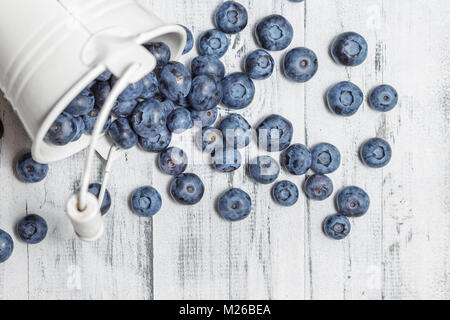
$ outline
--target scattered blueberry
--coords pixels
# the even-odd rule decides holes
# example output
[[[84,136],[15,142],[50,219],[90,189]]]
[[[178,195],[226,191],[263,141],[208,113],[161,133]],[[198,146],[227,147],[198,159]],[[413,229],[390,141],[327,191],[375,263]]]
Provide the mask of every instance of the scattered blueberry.
[[[161,68],[165,66],[170,60],[171,56],[170,48],[164,43],[160,42],[153,42],[151,43],[145,44],[144,47],[152,53],[156,60],[157,64],[156,63],[156,68]]]
[[[214,124],[217,119],[218,115],[218,108],[216,107],[214,108],[209,110],[203,111],[190,110],[191,114],[192,121],[194,122],[194,126],[196,124],[201,124],[201,127],[208,127]]]
[[[199,51],[201,55],[208,55],[220,58],[227,52],[229,45],[229,41],[225,33],[215,29],[211,29],[213,30],[209,30],[202,34],[199,41]]]
[[[188,163],[188,158],[186,154],[183,150],[176,147],[170,147],[162,152],[159,156],[159,166],[161,170],[167,174],[176,176],[182,173],[186,170]]]
[[[6,232],[0,229],[0,263],[3,263],[10,258],[14,248],[14,244],[13,240],[10,235]]]
[[[367,193],[362,189],[358,187],[354,186],[350,186],[343,189],[339,192],[336,198],[339,213],[344,215],[348,217],[359,217],[363,215],[368,211],[370,204],[370,199]]]
[[[94,108],[95,104],[95,99],[94,95],[91,90],[88,89],[84,89],[78,96],[74,98],[64,111],[70,114],[75,117],[84,115],[88,113]]]
[[[83,121],[85,126],[85,133],[91,135],[93,131],[96,122],[101,109],[95,108],[93,110],[86,115],[82,116]],[[111,116],[109,116],[104,126],[102,133],[106,132],[109,128],[111,124]]]
[[[258,142],[259,146],[265,149],[269,152],[274,152],[281,151],[289,147],[292,139],[293,133],[293,127],[291,122],[281,116],[273,114],[266,118],[258,127],[256,131],[258,138]]]
[[[247,193],[242,190],[237,188],[233,188],[226,192],[219,198],[218,203],[218,209],[223,218],[229,221],[235,222],[240,221],[246,218],[250,215],[252,206],[251,199]]]
[[[212,56],[199,56],[194,58],[191,64],[191,70],[194,77],[202,75],[208,75],[213,77],[217,82],[223,79],[225,75],[225,67],[223,63],[216,57]]]
[[[203,198],[205,188],[203,183],[200,178],[196,175],[192,173],[184,173],[175,177],[170,186],[170,193],[175,200],[181,204],[186,205],[193,205],[199,202]]]
[[[368,51],[368,46],[366,40],[360,35],[356,33],[352,32],[346,32],[336,37],[331,46],[331,53],[335,61],[343,65],[348,66],[355,66],[359,65],[363,63],[367,57]]]
[[[112,73],[111,72],[107,70],[108,71],[103,72],[100,76],[98,76],[96,80],[99,81],[109,81],[111,79],[112,75]]]
[[[93,93],[95,100],[95,105],[99,108],[101,109],[105,102],[111,91],[111,87],[109,82],[107,81],[97,81],[91,88],[91,92]],[[91,111],[92,109],[88,110]],[[87,114],[88,112],[84,113]]]
[[[28,244],[35,244],[39,243],[44,240],[47,234],[48,228],[46,221],[40,215],[30,214],[20,220],[17,226],[17,231],[20,239]]]
[[[354,115],[359,109],[363,102],[363,93],[359,87],[352,83],[347,81],[343,81],[333,86],[327,93],[327,102],[329,107],[335,114],[348,117]]]
[[[215,18],[216,24],[218,29],[226,33],[231,34],[235,34],[243,30],[247,26],[248,22],[248,14],[246,8],[242,5],[234,1],[226,1],[219,7],[216,13]]]
[[[341,161],[341,155],[338,149],[334,145],[327,143],[322,143],[315,146],[312,150],[312,163],[311,167],[314,172],[321,174],[327,174],[331,173],[335,171],[339,168]]]
[[[268,156],[259,156],[253,162],[249,164],[249,172],[251,177],[257,182],[263,184],[270,184],[274,182],[278,178],[280,171],[280,166],[272,157]]]
[[[141,80],[143,85],[143,90],[140,96],[140,98],[145,99],[153,98],[157,93],[159,90],[159,82],[155,73],[151,72],[148,74]]]
[[[230,114],[221,121],[218,129],[221,131],[226,143],[231,147],[239,149],[247,147],[250,143],[252,138],[252,130],[251,126],[244,117],[239,114],[233,114]]]
[[[194,78],[192,82],[192,86],[191,91],[188,96],[191,108],[198,111],[202,111],[209,110],[217,106],[221,101],[223,97],[223,90],[221,82],[216,81],[212,76],[205,75],[201,75]]]
[[[150,99],[144,101],[137,106],[134,110],[130,118],[131,123],[135,132],[140,136],[145,138],[153,136],[155,132],[162,130],[166,124],[166,116],[165,111],[163,107],[159,101],[155,99]]]
[[[170,144],[172,138],[172,134],[167,128],[163,128],[157,132],[154,132],[149,138],[139,137],[139,144],[144,151],[149,152],[157,153],[161,152],[167,148]]]
[[[292,206],[298,201],[299,195],[299,191],[296,185],[289,181],[280,181],[275,184],[272,189],[272,195],[275,201],[279,204],[287,207]]]
[[[397,105],[398,101],[398,94],[396,90],[392,86],[388,85],[380,85],[373,90],[369,98],[370,105],[375,109],[382,112],[386,112],[391,110]]]
[[[18,159],[16,165],[16,171],[18,176],[22,181],[30,183],[36,183],[42,181],[47,175],[49,168],[47,164],[41,164],[33,160],[30,152],[27,152]]]
[[[194,45],[194,40],[193,35],[189,28],[185,27],[187,26],[181,26],[185,29],[187,37],[187,41],[184,49],[183,54],[184,55],[190,52],[192,49]]]
[[[192,82],[192,78],[190,73],[184,65],[178,62],[169,62],[162,70],[159,78],[160,82],[160,91],[166,98],[175,102],[187,96],[191,89]]]
[[[85,131],[85,124],[82,117],[76,117],[75,120],[77,133],[73,139],[72,138],[72,142],[77,141],[79,140]]]
[[[312,162],[312,157],[311,153],[305,145],[299,144],[293,144],[281,154],[281,163],[286,170],[290,173],[294,175],[302,175],[306,173],[310,169]]]
[[[221,172],[227,173],[232,172],[240,168],[242,161],[242,157],[239,150],[229,147],[225,147],[216,151],[213,157],[213,167],[217,170]]]
[[[109,210],[111,206],[112,199],[111,198],[110,192],[106,189],[102,203],[100,207],[100,209],[102,216],[106,214]],[[102,185],[98,183],[93,183],[89,185],[88,192],[89,192],[98,198],[100,194],[100,192]]]
[[[159,193],[156,189],[150,186],[146,186],[138,189],[133,192],[131,198],[131,205],[133,212],[140,216],[146,217],[150,217],[155,215],[161,209],[162,203],[161,195]]]
[[[123,101],[117,100],[114,105],[111,112],[114,116],[119,117],[127,117],[131,116],[131,115],[137,106],[138,105],[138,101],[137,100],[133,100]]]
[[[280,15],[270,15],[262,20],[256,27],[256,37],[258,42],[261,46],[263,48],[270,51],[280,51],[285,49],[289,46],[293,39],[293,30],[292,26],[287,19]]]
[[[304,189],[306,194],[310,199],[320,201],[324,200],[331,196],[333,192],[333,184],[330,178],[324,175],[320,174],[316,174],[309,177],[305,182]]]
[[[342,240],[350,233],[351,227],[350,221],[343,215],[337,214],[329,216],[324,220],[323,225],[323,230],[326,235],[336,240]]]
[[[287,53],[284,59],[284,72],[287,77],[292,80],[296,82],[303,83],[308,81],[317,73],[318,69],[318,59],[315,53],[311,50],[307,48],[303,47],[299,47],[291,50]]]
[[[360,151],[361,158],[364,163],[368,166],[374,168],[380,168],[386,166],[390,162],[392,155],[392,151],[391,147],[388,142],[382,139],[378,138],[372,138],[364,143]]]
[[[202,129],[202,139],[201,144],[202,150],[210,154],[214,154],[218,150],[222,150],[223,146],[223,137],[221,133],[218,129],[211,127],[206,127]]]
[[[253,52],[246,58],[245,67],[246,72],[250,78],[257,80],[261,80],[269,78],[272,74],[275,66],[275,62],[272,56],[265,50],[260,49]]]
[[[142,94],[144,87],[144,85],[142,79],[141,80],[135,83],[128,85],[128,87],[122,92],[118,98],[118,100],[123,101],[133,100],[138,98]],[[118,79],[114,76],[111,79],[111,84],[113,88]]]
[[[229,75],[222,80],[223,92],[223,98],[222,103],[227,107],[231,109],[241,109],[245,108],[250,105],[253,100],[255,93],[255,86],[253,82],[249,76],[243,73],[237,72],[239,73],[233,73]]]
[[[183,132],[193,127],[193,122],[191,117],[191,113],[185,108],[177,108],[171,112],[167,118],[167,127],[172,133],[176,133],[178,134]]]
[[[77,134],[77,124],[74,117],[70,113],[64,112],[59,115],[46,134],[44,140],[52,144],[60,146],[66,145],[72,141]]]
[[[108,131],[110,136],[116,145],[124,149],[129,149],[135,146],[138,141],[138,137],[131,127],[128,119],[124,118],[118,118],[111,124]]]

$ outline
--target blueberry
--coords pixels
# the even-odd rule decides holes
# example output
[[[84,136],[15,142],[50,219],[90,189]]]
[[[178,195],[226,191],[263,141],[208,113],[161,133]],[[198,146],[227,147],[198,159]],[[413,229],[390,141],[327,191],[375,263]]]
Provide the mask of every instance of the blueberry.
[[[310,168],[312,164],[312,157],[311,153],[305,145],[299,144],[293,144],[281,154],[281,163],[286,170],[290,173],[294,175],[302,175],[306,173]]]
[[[214,124],[218,116],[218,111],[217,107],[214,108],[209,110],[203,111],[190,110],[191,114],[192,121],[196,124],[200,124],[200,127],[208,127]]]
[[[192,78],[190,73],[184,65],[178,62],[169,62],[162,70],[159,78],[160,82],[160,91],[166,98],[175,102],[187,96],[191,89],[192,82]]]
[[[246,8],[242,5],[234,1],[226,1],[219,7],[216,13],[215,18],[217,28],[222,31],[229,34],[235,34],[243,30],[247,26],[248,22],[248,14]]]
[[[233,73],[229,75],[222,80],[223,94],[223,98],[222,103],[227,107],[231,109],[241,109],[245,108],[250,105],[253,100],[255,93],[255,86],[253,82],[249,76],[243,73],[237,72],[239,73]]]
[[[95,100],[95,104],[98,108],[102,108],[105,102],[111,91],[111,87],[109,82],[107,81],[96,81],[96,83],[92,86],[91,90],[94,96]]]
[[[223,137],[221,133],[218,129],[211,127],[206,127],[202,129],[202,139],[201,144],[202,150],[209,153],[210,154],[214,154],[218,150],[222,150],[223,148]]]
[[[230,114],[222,120],[218,128],[221,131],[226,143],[231,147],[239,149],[247,147],[250,143],[252,138],[252,131],[250,125],[244,117],[238,114]]]
[[[136,99],[141,96],[142,92],[143,92],[144,86],[142,79],[141,80],[135,83],[128,85],[126,89],[122,92],[118,98],[118,100],[123,101],[135,100]],[[111,85],[114,86],[118,80],[114,75],[111,80]]]
[[[191,65],[191,70],[194,77],[202,75],[208,75],[214,77],[215,81],[219,81],[223,79],[225,75],[225,67],[223,63],[216,57],[212,56],[198,56],[192,60]]]
[[[374,109],[382,112],[386,112],[391,110],[397,105],[398,101],[398,94],[396,90],[392,86],[388,85],[380,85],[374,89],[370,95],[369,100],[370,104]]]
[[[273,57],[265,50],[260,49],[253,52],[246,58],[245,67],[246,72],[250,78],[257,80],[261,80],[269,78],[272,74],[274,70],[275,64]]]
[[[216,151],[213,157],[213,167],[217,170],[221,172],[227,173],[232,172],[240,168],[242,161],[242,157],[239,150],[229,147],[225,147]]]
[[[100,76],[98,76],[96,80],[99,81],[109,81],[111,79],[112,75],[112,73],[111,72],[107,70],[108,71],[103,72]]]
[[[284,59],[284,72],[287,77],[292,80],[299,83],[303,83],[308,81],[317,73],[318,69],[318,59],[315,53],[311,50],[307,48],[302,47],[298,47],[291,50],[287,53]]]
[[[370,204],[370,199],[367,193],[362,189],[358,187],[354,186],[350,186],[343,189],[339,192],[336,198],[337,206],[340,214],[342,214],[348,217],[360,217],[364,215],[368,211]]]
[[[159,82],[155,73],[151,72],[148,74],[141,80],[143,84],[143,90],[140,96],[140,98],[145,99],[153,98],[157,93],[159,90]]]
[[[109,210],[111,206],[112,199],[110,193],[106,188],[104,196],[100,209],[102,216],[106,214]],[[102,185],[98,183],[93,183],[89,185],[88,192],[89,192],[98,198],[100,194],[100,192]]]
[[[5,261],[9,259],[12,254],[14,247],[14,243],[10,235],[6,232],[0,229],[0,263],[4,263]]]
[[[46,221],[40,215],[30,214],[20,220],[17,226],[17,231],[19,236],[21,240],[29,244],[35,244],[39,243],[44,240],[47,234],[48,228]]]
[[[95,108],[93,110],[86,115],[82,116],[83,121],[85,126],[85,133],[91,135],[93,131],[96,122],[101,109]],[[109,128],[111,124],[111,116],[109,116],[106,123],[105,124],[102,133],[106,132]]]
[[[76,117],[75,120],[77,133],[73,139],[72,138],[73,143],[74,141],[78,141],[81,137],[85,131],[85,125],[82,117]]]
[[[146,217],[150,217],[155,215],[161,209],[162,203],[161,195],[159,193],[156,189],[150,186],[146,186],[138,189],[133,192],[131,198],[131,206],[134,213],[140,216]]]
[[[287,19],[280,15],[270,15],[262,20],[256,27],[256,37],[258,42],[261,47],[267,50],[272,51],[280,51],[285,49],[289,46],[293,39],[293,30],[292,26]]]
[[[16,172],[18,176],[22,181],[30,183],[36,183],[42,181],[47,175],[49,167],[47,164],[41,164],[33,160],[30,152],[27,152],[18,159],[16,163]]]
[[[336,240],[342,240],[350,233],[351,227],[350,221],[343,215],[337,214],[328,216],[323,223],[323,230],[326,235]]]
[[[177,108],[171,112],[167,118],[167,128],[173,133],[178,133],[176,134],[182,133],[188,129],[192,128],[193,127],[193,123],[190,112],[185,108]]]
[[[289,147],[292,139],[293,133],[293,127],[291,122],[281,116],[273,114],[266,118],[258,127],[256,131],[258,138],[258,142],[259,146],[265,149],[269,152],[276,152],[281,151]]]
[[[49,143],[60,146],[66,145],[72,141],[77,134],[77,124],[75,119],[70,113],[64,112],[59,115],[46,134],[44,140]]]
[[[339,150],[333,145],[326,143],[322,143],[315,146],[312,150],[312,163],[311,167],[314,172],[321,174],[326,174],[331,173],[335,171],[339,168],[341,161],[341,156]]]
[[[280,181],[275,184],[272,189],[272,196],[275,201],[279,204],[287,207],[292,206],[298,201],[299,195],[299,191],[296,185],[289,181]]]
[[[227,220],[233,222],[240,221],[246,218],[250,215],[252,206],[251,199],[247,193],[242,190],[237,188],[233,188],[226,192],[219,198],[218,203],[218,210],[222,217]]]
[[[162,171],[167,174],[176,176],[182,173],[186,170],[188,163],[188,158],[186,154],[183,150],[176,147],[170,147],[162,152],[159,156],[159,161],[158,159],[159,166]]]
[[[175,177],[170,186],[170,194],[175,200],[181,204],[186,205],[193,205],[199,202],[203,197],[205,189],[204,185],[200,178],[196,175],[192,173],[184,173]]]
[[[160,68],[164,67],[170,60],[171,56],[170,48],[164,43],[162,42],[151,42],[153,43],[148,43],[143,46],[152,53],[156,60],[156,68]]]
[[[368,166],[374,168],[380,168],[386,166],[390,162],[392,155],[392,151],[391,147],[388,142],[382,139],[378,138],[372,138],[364,143],[361,148],[360,153],[362,161]]]
[[[335,114],[348,117],[354,115],[359,109],[363,102],[363,93],[359,87],[352,83],[347,81],[343,81],[333,86],[327,93],[327,102],[329,107]]]
[[[119,117],[127,117],[131,116],[131,115],[137,106],[138,105],[138,101],[137,100],[133,100],[123,101],[117,100],[114,105],[111,112],[114,116]]]
[[[221,101],[223,97],[223,90],[221,82],[216,81],[213,77],[206,75],[196,76],[193,80],[191,91],[188,96],[189,102],[191,107],[195,110],[199,111],[203,111],[211,109],[217,106]]]
[[[187,26],[181,26],[185,29],[187,38],[186,44],[184,49],[183,54],[184,55],[190,52],[192,49],[194,45],[194,40],[193,35],[189,28],[185,27]]]
[[[331,46],[331,54],[335,61],[345,66],[356,66],[362,64],[366,60],[368,52],[368,46],[366,40],[360,35],[354,32],[346,32],[336,37]]]
[[[150,99],[144,101],[137,106],[134,110],[130,118],[131,123],[135,132],[140,136],[146,138],[153,136],[154,133],[159,131],[166,126],[166,116],[165,111],[163,107],[159,101],[155,99]]]
[[[320,201],[324,200],[331,196],[333,192],[333,184],[330,178],[324,175],[320,174],[316,174],[309,177],[305,182],[304,186],[304,190],[306,194],[310,199]]]
[[[280,166],[272,157],[268,156],[259,156],[253,162],[249,164],[249,172],[251,177],[257,182],[263,184],[270,184],[274,182],[278,178],[280,171]]]
[[[149,152],[157,153],[161,152],[167,148],[170,144],[172,137],[172,133],[166,128],[162,128],[161,130],[154,132],[149,138],[139,137],[139,144],[144,151]]]
[[[209,30],[202,34],[199,41],[199,51],[201,55],[208,55],[220,58],[226,53],[229,47],[229,41],[225,33],[215,29],[211,29],[213,30]]]
[[[138,141],[138,137],[131,127],[128,119],[124,118],[118,118],[112,123],[108,131],[110,136],[116,145],[124,149],[129,149],[135,146]]]
[[[94,95],[91,90],[88,89],[84,89],[78,96],[74,98],[64,111],[70,114],[75,117],[84,115],[88,113],[94,108],[95,104],[95,99]]]

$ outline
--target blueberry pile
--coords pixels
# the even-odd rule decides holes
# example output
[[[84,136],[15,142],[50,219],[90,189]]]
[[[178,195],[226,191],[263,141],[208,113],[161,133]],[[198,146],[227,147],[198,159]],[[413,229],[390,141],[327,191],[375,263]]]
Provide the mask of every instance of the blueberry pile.
[[[263,18],[256,26],[256,41],[261,48],[249,54],[244,63],[244,72],[227,74],[221,59],[230,47],[229,35],[241,32],[248,26],[248,15],[245,7],[235,1],[226,1],[217,10],[215,16],[216,29],[207,30],[200,35],[197,45],[200,55],[192,60],[190,70],[183,64],[172,61],[169,47],[160,41],[144,44],[157,60],[156,69],[136,83],[129,85],[120,95],[103,130],[117,147],[129,149],[137,145],[146,152],[159,153],[158,165],[162,172],[174,176],[168,191],[174,200],[183,205],[193,205],[201,201],[206,189],[200,177],[193,173],[187,173],[188,157],[179,147],[169,147],[173,134],[181,134],[199,124],[202,128],[199,144],[202,150],[211,155],[213,169],[227,174],[239,169],[244,161],[241,151],[251,143],[254,129],[244,117],[237,113],[230,113],[215,126],[219,104],[232,111],[246,109],[253,101],[256,89],[253,81],[270,78],[275,69],[275,61],[269,52],[287,50],[284,57],[282,69],[287,79],[299,83],[310,81],[317,73],[319,66],[318,57],[312,49],[301,47],[288,49],[294,37],[294,29],[285,17],[275,14]],[[256,183],[272,185],[271,194],[275,202],[282,206],[292,206],[299,200],[299,189],[293,182],[285,180],[277,182],[282,167],[293,176],[305,175],[311,170],[304,183],[303,191],[310,200],[323,201],[333,195],[333,182],[327,175],[337,170],[341,164],[341,154],[333,144],[321,143],[310,149],[301,144],[293,143],[293,124],[281,115],[272,114],[255,126],[258,147],[267,152],[281,152],[279,163],[274,157],[266,155],[254,158],[248,165],[248,174]],[[46,134],[45,141],[53,145],[62,146],[78,140],[84,134],[91,134],[99,112],[117,79],[107,70],[78,95],[55,121]],[[338,213],[327,217],[323,224],[324,233],[333,239],[342,239],[348,235],[351,227],[348,217],[360,217],[368,211],[370,201],[366,191],[351,185],[341,190],[336,197]],[[336,36],[331,45],[331,55],[338,64],[348,67],[358,66],[366,60],[368,53],[368,44],[362,36],[352,31]],[[326,94],[327,105],[334,114],[347,117],[354,115],[363,103],[365,94],[356,85],[346,80],[331,87]],[[223,218],[230,221],[238,221],[250,216],[253,201],[244,190],[234,188],[219,196],[217,208]],[[134,191],[131,197],[131,210],[139,216],[151,217],[161,209],[162,199],[158,191],[151,186],[144,186]],[[360,159],[369,167],[380,168],[388,164],[393,154],[390,145],[379,137],[365,141],[360,150]],[[17,175],[23,182],[34,183],[44,180],[49,166],[35,162],[29,152],[18,158],[16,166]],[[46,235],[47,225],[40,216],[30,215],[20,222],[18,228],[21,239],[28,243],[39,243]],[[392,110],[398,102],[398,94],[390,85],[381,85],[371,92],[368,101],[373,109],[383,112]],[[13,250],[12,238],[0,229],[0,262],[5,261]],[[111,195],[107,190],[101,208],[101,213],[105,215],[111,206]],[[190,30],[185,27],[188,40],[183,54],[190,52],[194,45],[194,39]],[[101,184],[91,184],[88,191],[99,197]],[[291,0],[298,3],[304,0]]]

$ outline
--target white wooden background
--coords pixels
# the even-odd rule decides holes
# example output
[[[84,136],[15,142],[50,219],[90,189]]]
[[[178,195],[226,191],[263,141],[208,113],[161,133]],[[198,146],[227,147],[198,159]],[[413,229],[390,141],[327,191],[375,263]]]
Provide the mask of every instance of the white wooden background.
[[[155,167],[155,156],[134,149],[118,162],[109,188],[114,198],[112,210],[106,218],[106,235],[95,244],[83,243],[75,238],[64,212],[65,201],[77,187],[85,153],[80,154],[52,166],[45,182],[34,185],[23,184],[15,178],[12,167],[17,154],[31,145],[9,104],[1,99],[1,118],[5,126],[5,136],[0,142],[0,228],[12,233],[14,225],[26,213],[36,213],[45,217],[49,224],[49,236],[41,245],[28,246],[15,239],[15,250],[11,259],[0,266],[0,298],[38,299],[379,299],[450,298],[450,35],[450,3],[445,0],[307,0],[302,5],[285,0],[240,0],[249,10],[250,25],[240,34],[232,37],[230,50],[224,58],[228,72],[240,70],[245,55],[257,47],[252,35],[257,20],[269,14],[279,13],[287,17],[295,27],[295,38],[291,46],[306,46],[318,53],[320,68],[316,76],[305,85],[289,82],[281,74],[280,65],[282,53],[274,53],[277,69],[270,80],[256,82],[257,91],[255,102],[242,113],[254,124],[270,113],[278,113],[293,120],[295,130],[294,142],[310,145],[325,141],[338,145],[343,157],[342,167],[331,176],[337,189],[354,183],[367,190],[372,200],[370,211],[363,218],[352,220],[352,234],[344,241],[331,241],[321,233],[321,221],[335,211],[333,200],[314,202],[306,200],[303,194],[296,206],[288,209],[277,206],[269,197],[270,186],[254,185],[242,169],[230,175],[221,175],[204,166],[189,167],[203,178],[207,190],[202,203],[192,207],[181,207],[168,198],[167,189],[170,179]],[[389,83],[399,90],[401,104],[387,115],[375,112],[365,104],[355,116],[347,119],[332,115],[325,107],[323,97],[328,87],[341,80],[352,80],[366,92],[378,84]],[[146,0],[141,2],[172,22],[191,26],[196,36],[202,31],[213,27],[212,14],[221,1],[203,0]],[[333,63],[327,49],[337,33],[350,30],[362,33],[370,45],[369,56],[365,64],[355,68],[344,68]],[[234,224],[223,221],[213,208],[217,196],[231,186],[241,187],[250,193],[254,204],[252,215],[248,220]],[[152,219],[140,218],[130,212],[127,199],[134,188],[151,183],[160,190],[164,202],[162,211]],[[389,167],[379,170],[366,168],[359,161],[357,151],[363,140],[374,136],[385,138],[392,144],[394,155]],[[193,138],[176,136],[173,145],[186,146]],[[305,178],[282,174],[300,186]],[[247,159],[256,155],[255,146],[245,154]],[[93,181],[101,177],[101,161],[97,160],[98,171]],[[196,53],[192,52],[184,61],[189,62]],[[193,157],[194,150],[186,150]]]

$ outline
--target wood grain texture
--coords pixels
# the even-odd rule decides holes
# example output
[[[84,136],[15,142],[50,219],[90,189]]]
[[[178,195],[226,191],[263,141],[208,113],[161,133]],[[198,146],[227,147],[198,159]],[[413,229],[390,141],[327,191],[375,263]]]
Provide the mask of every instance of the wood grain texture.
[[[278,66],[270,79],[256,82],[257,93],[253,104],[241,113],[255,126],[268,114],[277,113],[289,118],[295,124],[294,142],[306,144],[310,147],[320,142],[331,142],[340,149],[343,159],[341,168],[331,175],[336,191],[347,185],[357,185],[367,190],[371,198],[371,207],[367,216],[352,220],[352,234],[343,241],[331,241],[321,233],[321,222],[336,210],[332,199],[320,203],[307,200],[302,193],[296,206],[286,209],[276,205],[270,197],[270,186],[254,185],[243,168],[229,175],[214,172],[195,145],[195,132],[176,136],[171,145],[183,147],[192,161],[187,170],[201,175],[207,190],[202,202],[192,207],[182,207],[170,199],[167,190],[171,179],[157,169],[155,156],[135,149],[118,161],[108,189],[113,196],[113,207],[106,219],[105,236],[95,244],[83,243],[75,238],[64,212],[65,201],[78,186],[85,152],[51,166],[50,174],[44,182],[34,185],[22,184],[13,174],[14,159],[31,144],[7,101],[0,99],[0,115],[5,127],[5,136],[0,142],[0,228],[14,234],[15,223],[25,214],[36,213],[46,217],[50,233],[44,243],[28,247],[15,238],[15,250],[12,258],[0,266],[0,299],[356,299],[450,299],[450,289],[450,39],[448,35],[450,6],[446,0],[421,1],[377,0],[307,0],[300,4],[284,0],[239,0],[249,11],[249,25],[241,34],[231,36],[230,50],[223,59],[228,72],[239,71],[247,54],[257,48],[252,32],[258,20],[269,14],[281,13],[294,25],[295,37],[291,46],[306,46],[318,53],[320,68],[316,76],[304,85],[292,83],[283,77],[281,67],[283,52],[272,53]],[[360,86],[366,95],[377,84],[390,83],[400,92],[400,106],[386,114],[375,112],[366,103],[356,115],[348,119],[335,116],[326,109],[323,96],[329,87],[341,80],[349,80]],[[199,0],[139,0],[169,22],[181,23],[192,28],[196,39],[203,31],[214,27],[212,14],[221,1]],[[336,65],[329,55],[329,44],[338,33],[351,30],[361,33],[370,45],[368,60],[361,67],[347,68]],[[252,215],[246,220],[233,225],[221,219],[215,209],[217,197],[231,187],[240,187],[251,195],[253,203]],[[364,168],[357,155],[362,141],[375,136],[382,137],[392,144],[394,155],[390,165],[380,170]],[[129,196],[136,187],[149,184],[155,186],[163,196],[163,209],[152,219],[144,219],[132,214],[129,208]],[[243,154],[247,162],[263,152],[253,144]],[[289,179],[301,187],[306,177],[293,177],[282,171],[281,179]],[[102,162],[98,158],[93,182],[101,179]],[[188,65],[196,54],[195,50],[181,60]],[[230,112],[221,108],[221,118]]]

